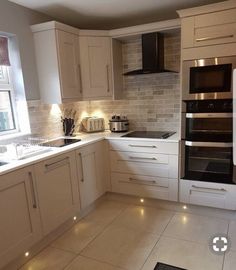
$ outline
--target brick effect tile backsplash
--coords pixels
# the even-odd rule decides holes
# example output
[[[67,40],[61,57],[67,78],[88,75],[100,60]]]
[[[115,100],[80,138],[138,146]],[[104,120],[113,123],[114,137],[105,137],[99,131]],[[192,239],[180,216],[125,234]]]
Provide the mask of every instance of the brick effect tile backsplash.
[[[62,125],[60,119],[62,111],[66,109],[72,109],[77,111],[77,127],[76,131],[79,131],[80,127],[79,123],[83,117],[97,115],[105,118],[106,128],[108,128],[108,122],[110,117],[114,114],[118,114],[127,115],[130,122],[130,129],[147,130],[162,130],[179,131],[180,113],[180,82],[179,73],[161,73],[157,74],[150,74],[135,76],[124,76],[124,84],[123,99],[112,101],[107,100],[99,101],[83,101],[56,107],[56,105],[44,105],[37,101],[29,101],[28,104],[32,133],[44,136],[53,136],[62,134]],[[122,45],[123,57],[123,68],[124,72],[142,68],[141,38],[134,38],[127,41]],[[165,68],[171,70],[179,71],[180,67],[180,32],[165,35]]]

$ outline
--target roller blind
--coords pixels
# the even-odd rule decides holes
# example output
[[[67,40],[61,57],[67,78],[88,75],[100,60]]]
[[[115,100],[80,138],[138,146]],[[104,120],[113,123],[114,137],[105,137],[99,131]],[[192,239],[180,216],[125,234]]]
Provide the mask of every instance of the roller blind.
[[[0,65],[5,66],[10,66],[9,54],[8,47],[8,38],[6,37],[0,36]]]

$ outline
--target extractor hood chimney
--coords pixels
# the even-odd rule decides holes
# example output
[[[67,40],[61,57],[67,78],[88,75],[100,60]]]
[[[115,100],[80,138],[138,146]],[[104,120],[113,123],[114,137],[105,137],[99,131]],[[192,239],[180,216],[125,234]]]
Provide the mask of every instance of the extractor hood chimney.
[[[153,73],[174,72],[176,71],[165,70],[164,65],[164,34],[156,32],[155,33],[151,33],[143,34],[142,37],[142,69],[131,71],[128,72],[124,74],[125,76],[132,75],[148,74]]]

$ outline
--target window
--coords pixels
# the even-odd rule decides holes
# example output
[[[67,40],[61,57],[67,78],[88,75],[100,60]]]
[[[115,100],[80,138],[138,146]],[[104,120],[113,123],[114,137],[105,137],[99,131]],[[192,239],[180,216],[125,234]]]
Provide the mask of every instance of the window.
[[[15,118],[13,109],[14,105],[13,102],[14,102],[12,85],[10,82],[10,67],[6,66],[0,66],[0,132],[2,133],[16,130]]]
[[[18,46],[18,40],[16,36],[9,33],[9,34],[4,33],[4,37],[0,32],[0,135],[0,139],[8,137],[17,136],[30,133],[30,129],[29,118],[25,93],[23,77]]]

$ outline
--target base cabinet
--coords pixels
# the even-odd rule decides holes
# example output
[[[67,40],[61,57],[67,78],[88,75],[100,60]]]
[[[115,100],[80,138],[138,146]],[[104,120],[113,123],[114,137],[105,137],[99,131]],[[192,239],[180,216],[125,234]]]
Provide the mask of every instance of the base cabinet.
[[[173,179],[154,177],[151,176],[137,175],[118,173],[113,172],[111,175],[112,188],[114,192],[119,193],[130,195],[142,196],[143,197],[160,199],[174,201],[178,200],[178,179]]]
[[[236,210],[236,186],[232,185],[221,184],[206,182],[195,181],[185,180],[180,180],[180,202],[191,204],[207,206],[232,210]]]
[[[84,209],[105,193],[106,166],[105,162],[104,151],[104,146],[105,142],[104,141],[96,143],[81,148],[81,149],[77,150],[76,154],[79,183],[80,196],[81,202],[81,208]]]
[[[42,236],[40,222],[40,218],[37,199],[36,197],[35,182],[33,167],[27,167],[1,176],[0,187],[0,260],[0,268],[1,268],[12,260],[11,259],[20,255],[38,241],[39,241]]]
[[[127,140],[112,140],[109,142],[110,148],[110,158],[111,180],[112,192],[120,193],[159,199],[174,201],[178,201],[178,143],[171,143],[151,141]]]
[[[79,192],[77,176],[75,156],[75,151],[74,151],[46,160],[35,165],[36,176],[36,180],[41,217],[43,230],[44,235],[48,234],[58,227],[80,210],[79,196]]]

